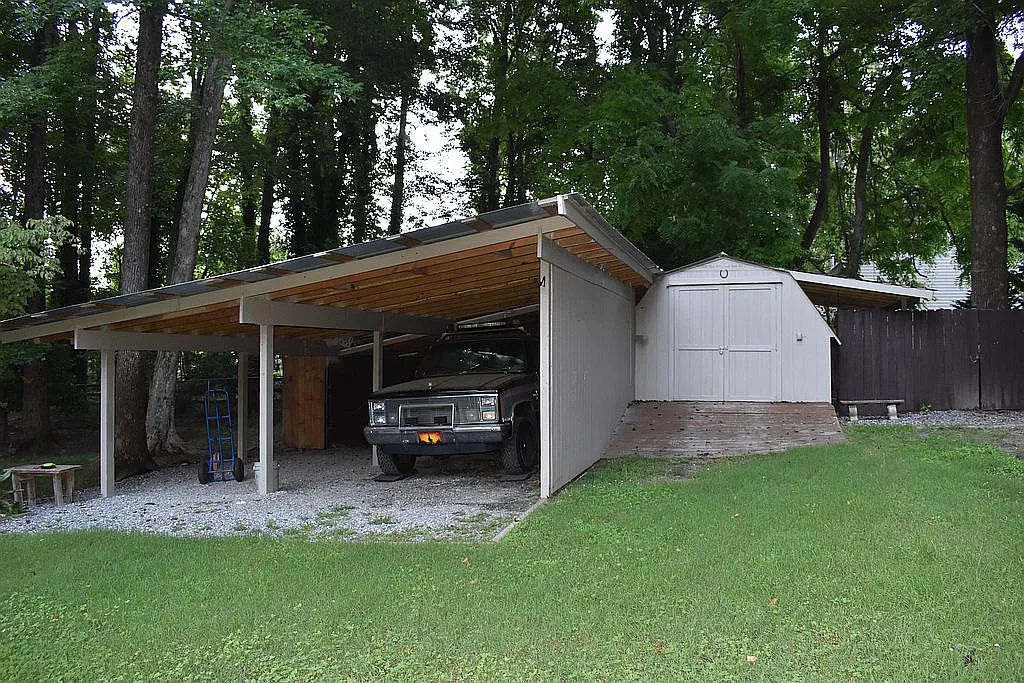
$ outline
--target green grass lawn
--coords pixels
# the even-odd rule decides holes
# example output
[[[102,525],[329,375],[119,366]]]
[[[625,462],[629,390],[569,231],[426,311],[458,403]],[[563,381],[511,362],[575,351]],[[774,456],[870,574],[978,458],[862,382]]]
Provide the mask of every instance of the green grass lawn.
[[[722,463],[684,480],[665,475],[670,461],[619,461],[597,468],[495,545],[314,542],[252,538],[197,540],[98,533],[0,538],[0,680],[613,680],[931,680],[1024,681],[1024,463],[984,444],[968,444],[947,433],[921,438],[908,428],[851,428],[850,443]],[[974,649],[973,664],[963,665],[968,649]]]

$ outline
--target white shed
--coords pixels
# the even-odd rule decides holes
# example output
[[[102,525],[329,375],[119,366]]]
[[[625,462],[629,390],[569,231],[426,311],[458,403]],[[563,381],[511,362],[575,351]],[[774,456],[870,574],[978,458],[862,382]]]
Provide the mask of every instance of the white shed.
[[[729,257],[725,253],[664,274],[651,286],[636,308],[636,396],[637,400],[690,401],[831,402],[830,343],[836,336],[790,271],[776,269]]]

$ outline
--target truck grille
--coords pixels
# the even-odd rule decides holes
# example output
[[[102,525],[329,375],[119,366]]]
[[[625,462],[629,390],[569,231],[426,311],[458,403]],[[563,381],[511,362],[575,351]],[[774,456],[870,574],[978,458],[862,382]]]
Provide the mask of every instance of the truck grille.
[[[454,415],[454,404],[422,405],[402,405],[400,411],[400,427],[423,427],[452,426]]]

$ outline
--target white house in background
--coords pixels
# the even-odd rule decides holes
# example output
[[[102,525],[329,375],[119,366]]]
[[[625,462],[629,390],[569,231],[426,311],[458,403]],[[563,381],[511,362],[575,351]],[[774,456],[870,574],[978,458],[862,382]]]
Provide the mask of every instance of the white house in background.
[[[920,275],[920,286],[932,290],[934,294],[930,300],[922,300],[922,306],[928,310],[954,308],[956,303],[968,299],[970,295],[970,289],[961,280],[961,269],[956,257],[955,251],[951,246],[947,251],[941,254],[932,262],[917,261],[915,264]],[[860,275],[863,280],[875,282],[889,282],[872,262],[862,266]]]

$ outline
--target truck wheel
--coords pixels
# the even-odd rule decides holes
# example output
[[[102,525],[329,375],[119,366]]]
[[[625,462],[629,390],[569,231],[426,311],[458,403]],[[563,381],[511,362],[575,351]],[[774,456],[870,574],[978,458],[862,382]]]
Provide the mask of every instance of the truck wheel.
[[[401,454],[390,454],[382,452],[378,452],[378,464],[382,472],[389,475],[405,475],[411,473],[414,468],[416,457],[415,455]]]
[[[198,479],[201,484],[208,484],[210,480],[209,464],[209,460],[205,458],[200,460],[198,470]]]
[[[527,419],[520,417],[516,417],[513,426],[513,433],[511,438],[503,442],[500,451],[500,459],[502,467],[507,474],[522,474],[533,470],[539,459],[539,444],[533,424]]]

